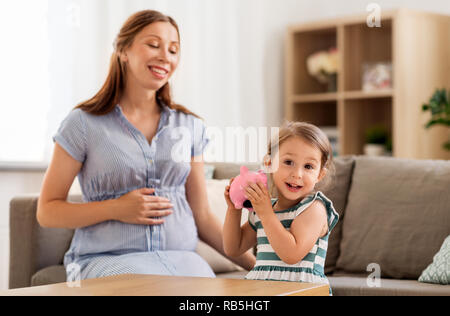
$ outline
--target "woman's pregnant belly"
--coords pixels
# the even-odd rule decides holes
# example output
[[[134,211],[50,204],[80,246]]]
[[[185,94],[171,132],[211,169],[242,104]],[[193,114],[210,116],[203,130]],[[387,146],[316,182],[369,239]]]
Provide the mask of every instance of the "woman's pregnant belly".
[[[117,221],[108,221],[80,229],[76,231],[72,245],[73,250],[77,256],[81,256],[104,253],[115,254],[122,254],[136,252],[167,250],[184,250],[193,251],[197,248],[198,237],[196,225],[189,205],[185,199],[180,198],[174,199],[172,196],[171,201],[174,205],[174,212],[170,215],[164,217],[164,223],[161,225],[139,225],[124,223]]]

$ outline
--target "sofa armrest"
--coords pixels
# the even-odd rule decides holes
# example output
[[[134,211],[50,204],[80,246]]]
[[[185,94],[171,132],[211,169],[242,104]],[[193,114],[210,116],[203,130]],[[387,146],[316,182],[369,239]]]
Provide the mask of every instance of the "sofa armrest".
[[[9,288],[11,289],[31,286],[31,277],[38,271],[43,268],[54,265],[62,264],[64,255],[69,247],[73,234],[73,230],[67,229],[58,229],[42,228],[38,223],[36,217],[38,199],[38,195],[24,195],[13,198],[10,202],[10,254],[9,277]],[[81,199],[77,197],[69,199],[77,201]]]
[[[10,245],[9,286],[10,289],[26,287],[30,286],[31,282],[31,277],[35,271],[36,257],[34,253],[35,247],[34,232],[37,228],[36,213],[38,196],[22,196],[14,198],[10,201]]]

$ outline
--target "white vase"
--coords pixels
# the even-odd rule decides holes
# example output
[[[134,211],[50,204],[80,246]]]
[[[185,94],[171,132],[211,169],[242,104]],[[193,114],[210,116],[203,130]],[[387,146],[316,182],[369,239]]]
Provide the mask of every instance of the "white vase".
[[[384,145],[376,144],[365,144],[364,147],[364,154],[368,156],[383,156],[385,153],[385,147]]]

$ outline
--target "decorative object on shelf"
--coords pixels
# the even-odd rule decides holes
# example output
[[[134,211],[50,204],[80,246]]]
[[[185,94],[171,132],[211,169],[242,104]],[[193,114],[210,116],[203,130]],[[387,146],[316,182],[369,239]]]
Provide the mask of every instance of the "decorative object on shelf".
[[[336,48],[331,48],[327,51],[320,51],[315,53],[311,55],[307,58],[307,65],[308,73],[312,76],[316,78],[320,83],[327,85],[327,92],[337,92],[337,80],[338,58],[338,52]]]
[[[339,133],[337,127],[338,126],[319,126],[319,127],[325,134],[327,136],[332,147],[333,152],[333,156],[335,157],[339,155]]]
[[[386,155],[388,150],[388,146],[392,146],[391,143],[387,129],[382,125],[374,125],[366,129],[365,135],[366,143],[364,146],[364,154],[368,156],[381,156]]]
[[[377,91],[391,89],[392,87],[392,64],[389,62],[382,62],[378,63],[366,63],[363,65],[362,88],[363,91]]]
[[[429,122],[425,126],[427,129],[435,125],[442,125],[450,127],[450,90],[447,95],[446,89],[439,90],[439,89],[435,91],[428,104],[423,104],[422,109],[424,112],[429,111],[431,112],[431,118]],[[444,144],[443,148],[450,151],[450,138],[449,141]]]

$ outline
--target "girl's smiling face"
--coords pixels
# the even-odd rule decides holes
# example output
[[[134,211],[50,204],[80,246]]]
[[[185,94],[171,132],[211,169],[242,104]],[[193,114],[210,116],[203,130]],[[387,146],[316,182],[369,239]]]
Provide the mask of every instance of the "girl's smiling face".
[[[293,136],[284,141],[279,148],[279,155],[275,156],[271,164],[278,167],[273,174],[273,182],[277,189],[279,196],[279,203],[285,207],[296,204],[313,191],[315,186],[324,176],[327,171],[321,166],[322,154],[319,149],[306,142],[301,137]]]
[[[155,22],[145,27],[141,32],[137,34],[131,46],[122,55],[120,59],[127,64],[129,78],[146,89],[153,90],[158,90],[167,83],[169,79],[177,67],[179,62],[179,52],[180,48],[178,32],[174,26],[167,22]]]

